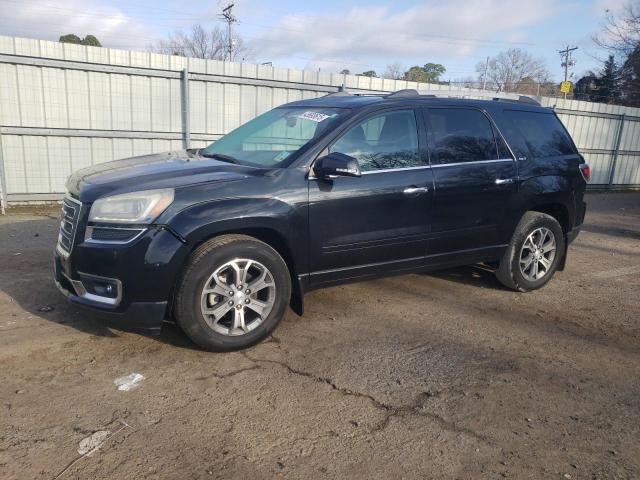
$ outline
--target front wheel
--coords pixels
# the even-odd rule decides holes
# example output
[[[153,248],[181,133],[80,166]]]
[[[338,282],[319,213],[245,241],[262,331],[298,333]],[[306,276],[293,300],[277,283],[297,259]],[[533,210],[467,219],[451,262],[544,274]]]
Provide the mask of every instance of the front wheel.
[[[497,278],[501,283],[509,288],[524,292],[534,290],[542,287],[550,280],[556,271],[564,253],[565,241],[562,229],[557,220],[551,216],[540,212],[530,211],[525,213],[517,226],[510,243],[501,260],[496,273]]]
[[[201,347],[213,351],[230,351],[248,347],[266,338],[277,325],[285,313],[291,293],[291,280],[286,264],[279,254],[268,245],[252,237],[241,235],[222,235],[200,246],[193,254],[180,281],[175,301],[175,313],[177,322],[188,336]]]

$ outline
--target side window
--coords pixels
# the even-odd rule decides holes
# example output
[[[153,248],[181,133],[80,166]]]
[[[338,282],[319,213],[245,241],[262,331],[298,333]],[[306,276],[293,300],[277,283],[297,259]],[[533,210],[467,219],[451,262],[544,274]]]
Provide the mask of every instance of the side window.
[[[370,171],[421,166],[418,144],[417,124],[413,110],[400,110],[374,116],[351,128],[336,141],[330,148],[330,152],[339,152],[357,158],[362,171]]]
[[[428,110],[428,115],[431,143],[431,158],[432,164],[443,164],[468,162],[497,159],[497,149],[492,127],[489,121],[483,113],[475,109],[445,108],[434,108]]]
[[[507,120],[515,134],[520,135],[531,155],[535,158],[544,158],[556,156],[576,154],[576,152],[570,138],[558,119],[553,113],[547,113],[526,111],[506,110],[504,113]]]

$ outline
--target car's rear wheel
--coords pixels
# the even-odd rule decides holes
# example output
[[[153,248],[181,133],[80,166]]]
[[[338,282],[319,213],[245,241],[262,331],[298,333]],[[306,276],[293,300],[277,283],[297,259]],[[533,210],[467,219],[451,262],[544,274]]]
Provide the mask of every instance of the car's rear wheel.
[[[175,313],[177,322],[189,337],[203,348],[214,351],[227,351],[245,348],[262,340],[270,334],[284,315],[291,295],[291,282],[289,272],[283,259],[273,248],[255,238],[243,235],[222,235],[200,246],[193,254],[180,281],[175,300]]]
[[[516,229],[509,245],[504,254],[496,271],[497,278],[504,285],[515,290],[524,292],[534,290],[542,287],[554,276],[564,252],[565,241],[562,229],[557,220],[551,216],[540,212],[530,211],[523,216]]]

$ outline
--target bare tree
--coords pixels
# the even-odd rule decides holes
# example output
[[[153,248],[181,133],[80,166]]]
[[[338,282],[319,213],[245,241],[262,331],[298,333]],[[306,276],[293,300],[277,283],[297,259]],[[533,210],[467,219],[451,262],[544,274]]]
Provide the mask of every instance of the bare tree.
[[[188,57],[221,60],[227,60],[229,57],[229,41],[226,33],[223,29],[216,27],[208,31],[204,29],[201,25],[197,24],[192,27],[190,32],[186,33],[181,31],[177,31],[150,48],[153,52]],[[232,34],[231,45],[232,48],[231,55],[232,60],[243,59],[248,56],[248,51],[241,37],[236,34]]]
[[[476,70],[481,80],[487,67],[486,73],[487,87],[499,91],[511,92],[517,91],[518,87],[531,82],[543,83],[548,82],[550,75],[543,60],[534,58],[531,54],[523,50],[517,48],[513,48],[506,51],[501,52],[494,57],[489,59],[488,65],[484,62],[477,63]]]
[[[396,80],[404,78],[404,73],[405,69],[399,62],[395,62],[386,66],[386,70],[382,76],[383,78]]]
[[[627,2],[619,12],[615,13],[607,9],[605,12],[605,18],[602,24],[602,31],[593,37],[594,42],[599,46],[608,50],[615,55],[626,57],[632,53],[640,43],[640,7],[638,0]]]
[[[593,37],[594,42],[600,47],[606,50],[608,58],[602,60],[603,67],[602,71],[595,79],[595,92],[590,93],[591,100],[600,102],[613,103],[619,103],[630,106],[640,106],[640,0],[628,0],[617,12],[606,10],[604,19],[601,25],[601,31]]]

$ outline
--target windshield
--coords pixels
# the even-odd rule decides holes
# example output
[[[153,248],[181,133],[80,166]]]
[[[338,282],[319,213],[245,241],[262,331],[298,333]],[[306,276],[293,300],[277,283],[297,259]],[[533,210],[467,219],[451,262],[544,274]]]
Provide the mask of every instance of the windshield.
[[[286,165],[286,159],[316,137],[333,125],[349,111],[345,109],[332,108],[293,107],[284,107],[271,110],[246,123],[200,151],[201,155],[213,157],[224,161],[261,167],[278,167]]]

